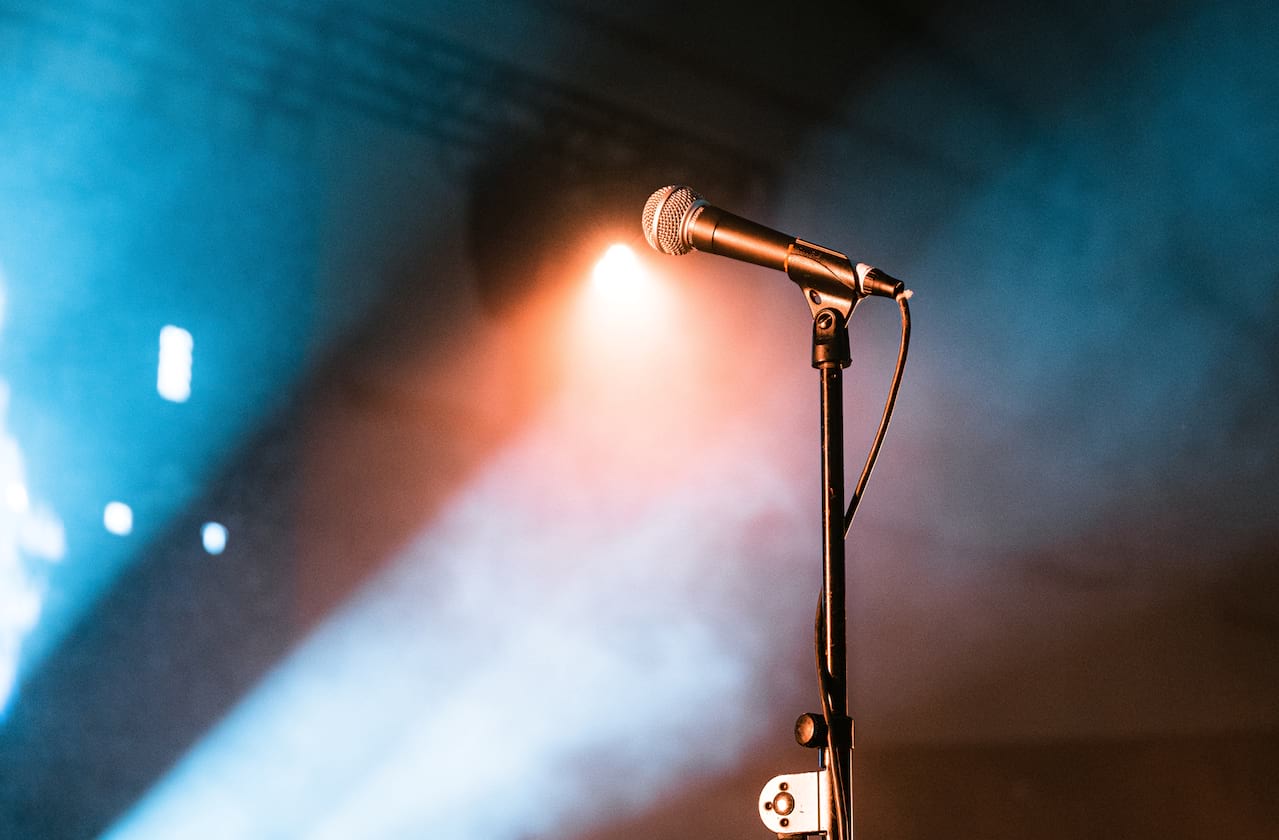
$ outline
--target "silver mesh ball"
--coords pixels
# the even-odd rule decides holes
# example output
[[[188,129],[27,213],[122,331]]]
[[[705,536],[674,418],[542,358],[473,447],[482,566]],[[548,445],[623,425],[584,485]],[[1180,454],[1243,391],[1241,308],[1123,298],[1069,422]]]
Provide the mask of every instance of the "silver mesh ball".
[[[683,255],[693,250],[692,245],[684,238],[684,228],[690,213],[698,203],[703,201],[702,197],[686,186],[672,185],[658,189],[650,196],[644,208],[642,222],[645,238],[652,247],[661,252],[672,255]]]

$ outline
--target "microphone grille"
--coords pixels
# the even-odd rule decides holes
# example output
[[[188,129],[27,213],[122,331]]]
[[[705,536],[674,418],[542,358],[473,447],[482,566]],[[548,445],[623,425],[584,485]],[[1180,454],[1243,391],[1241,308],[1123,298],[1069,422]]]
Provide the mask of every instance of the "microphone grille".
[[[670,255],[683,255],[693,250],[692,245],[685,239],[684,231],[689,216],[698,206],[705,203],[702,197],[687,186],[672,185],[658,189],[648,198],[643,211],[642,224],[646,240],[654,249]]]

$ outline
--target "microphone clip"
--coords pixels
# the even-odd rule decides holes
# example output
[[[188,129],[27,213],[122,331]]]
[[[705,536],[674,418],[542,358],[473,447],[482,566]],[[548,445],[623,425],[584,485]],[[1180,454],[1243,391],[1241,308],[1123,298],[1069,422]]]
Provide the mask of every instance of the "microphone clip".
[[[812,365],[815,369],[834,368],[847,368],[851,363],[851,353],[847,319],[837,309],[827,308],[815,313],[813,324]]]
[[[847,257],[842,253],[796,238],[788,249],[785,265],[786,273],[803,291],[815,318],[824,310],[835,310],[845,322],[862,296],[860,278]]]

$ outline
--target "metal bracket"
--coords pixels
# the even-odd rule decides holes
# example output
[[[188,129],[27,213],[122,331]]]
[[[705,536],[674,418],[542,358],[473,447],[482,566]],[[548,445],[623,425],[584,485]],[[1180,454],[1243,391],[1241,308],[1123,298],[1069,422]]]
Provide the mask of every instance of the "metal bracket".
[[[823,770],[796,774],[787,774],[776,776],[765,785],[761,794],[759,809],[760,816],[766,827],[780,838],[802,837],[819,834],[828,836],[830,828],[830,816],[823,807],[829,800],[829,773]]]

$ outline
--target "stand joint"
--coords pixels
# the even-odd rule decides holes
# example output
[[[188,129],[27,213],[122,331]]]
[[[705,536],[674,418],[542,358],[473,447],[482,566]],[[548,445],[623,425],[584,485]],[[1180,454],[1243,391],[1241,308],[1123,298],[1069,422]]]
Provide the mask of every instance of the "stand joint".
[[[847,322],[847,317],[838,310],[831,308],[824,308],[815,313],[813,325],[812,364],[814,368],[821,369],[836,367],[845,368],[851,364],[851,355]]]

